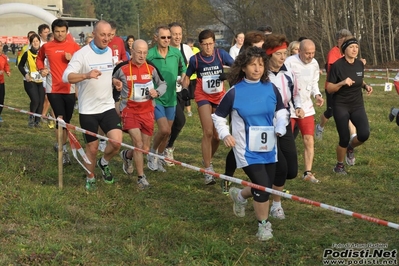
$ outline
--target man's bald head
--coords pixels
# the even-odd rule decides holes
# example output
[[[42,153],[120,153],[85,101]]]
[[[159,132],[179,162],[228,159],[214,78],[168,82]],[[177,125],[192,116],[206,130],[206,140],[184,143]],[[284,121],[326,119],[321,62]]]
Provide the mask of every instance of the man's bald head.
[[[108,45],[111,39],[111,25],[107,22],[103,20],[101,20],[95,24],[93,31],[93,37],[95,45],[101,49],[105,49]]]
[[[145,63],[148,52],[148,45],[146,41],[141,39],[137,39],[133,44],[133,50],[132,57],[131,59],[133,64],[140,66],[144,63]]]
[[[148,45],[146,41],[141,39],[136,40],[133,44],[133,49],[141,48],[145,47],[148,51]]]
[[[309,39],[305,39],[300,42],[299,51],[299,57],[303,63],[308,64],[312,61],[315,55],[315,51],[316,51],[315,45],[313,41]]]

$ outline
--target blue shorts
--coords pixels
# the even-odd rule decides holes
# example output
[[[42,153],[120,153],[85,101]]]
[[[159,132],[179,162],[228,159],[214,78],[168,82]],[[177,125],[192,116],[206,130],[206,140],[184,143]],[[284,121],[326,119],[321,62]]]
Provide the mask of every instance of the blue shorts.
[[[207,104],[211,105],[212,108],[215,108],[219,105],[214,103],[213,103],[206,100],[200,100],[202,101],[198,101],[197,104],[198,108],[202,106]]]
[[[157,120],[163,117],[165,117],[168,119],[166,120],[173,121],[175,117],[176,106],[169,107],[165,107],[161,105],[157,104],[156,104],[154,112],[155,114],[155,120]]]

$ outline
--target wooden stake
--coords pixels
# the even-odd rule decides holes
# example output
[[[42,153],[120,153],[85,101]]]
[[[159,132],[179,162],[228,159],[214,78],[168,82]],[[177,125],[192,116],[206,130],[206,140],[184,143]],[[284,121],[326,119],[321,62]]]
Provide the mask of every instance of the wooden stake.
[[[63,187],[63,127],[60,125],[58,125],[57,133],[58,139],[58,178],[59,188],[62,189]],[[62,119],[64,117],[60,116],[59,115],[58,119]]]

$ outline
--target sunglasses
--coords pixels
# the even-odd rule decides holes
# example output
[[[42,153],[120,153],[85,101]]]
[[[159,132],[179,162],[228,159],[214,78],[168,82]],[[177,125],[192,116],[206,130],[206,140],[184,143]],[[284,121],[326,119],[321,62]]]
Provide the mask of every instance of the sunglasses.
[[[171,39],[171,36],[160,36],[159,38],[164,39],[168,38],[166,39]]]

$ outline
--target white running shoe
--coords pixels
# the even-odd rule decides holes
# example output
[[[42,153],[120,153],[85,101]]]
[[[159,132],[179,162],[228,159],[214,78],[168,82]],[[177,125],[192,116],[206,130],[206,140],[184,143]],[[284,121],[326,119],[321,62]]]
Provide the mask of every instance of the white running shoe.
[[[145,175],[143,175],[140,179],[139,178],[137,183],[139,188],[139,189],[143,190],[149,187],[150,187],[150,185],[148,181],[147,180]]]
[[[269,221],[266,223],[258,226],[258,231],[256,235],[260,241],[266,241],[272,238],[273,236],[272,231],[273,231],[271,227],[271,223]]]
[[[275,208],[274,209],[272,205],[270,212],[270,215],[275,218],[278,219],[285,219],[285,214],[283,208],[280,206]]]
[[[324,128],[322,129],[319,124],[316,125],[315,136],[316,140],[322,140]]]
[[[166,163],[166,161],[162,159],[158,158],[158,169],[156,169],[160,172],[166,172],[166,168],[165,170],[164,166]]]
[[[204,174],[204,181],[205,185],[212,185],[216,183],[215,179],[214,179],[213,175],[205,173]],[[209,166],[211,167],[205,168],[205,170],[214,172],[214,170],[212,164]]]
[[[104,140],[99,140],[98,150],[102,152],[104,152],[107,144],[108,143]]]
[[[122,167],[124,172],[127,174],[132,174],[134,170],[133,161],[132,159],[127,159],[126,157],[126,153],[129,151],[127,150],[123,150],[120,152],[120,156],[123,162],[123,163]]]
[[[153,171],[157,171],[158,169],[158,157],[151,155],[147,154],[147,165],[149,169]]]
[[[245,217],[245,208],[248,202],[246,199],[244,202],[243,202],[238,199],[238,192],[239,194],[241,190],[235,187],[231,187],[229,190],[229,193],[230,197],[233,201],[233,210],[234,214],[238,217]]]
[[[173,153],[175,148],[173,147],[168,147],[170,148],[165,148],[164,154],[165,158],[172,160],[174,160],[174,156]],[[173,162],[165,161],[167,166],[175,166],[175,164]]]

